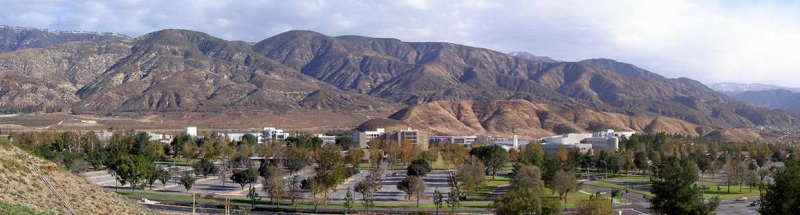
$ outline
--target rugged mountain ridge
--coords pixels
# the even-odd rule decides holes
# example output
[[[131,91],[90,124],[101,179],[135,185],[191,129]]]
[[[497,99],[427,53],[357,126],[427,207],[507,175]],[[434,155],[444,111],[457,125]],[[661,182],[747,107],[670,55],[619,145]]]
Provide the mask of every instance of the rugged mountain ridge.
[[[0,108],[7,111],[70,111],[80,113],[133,112],[211,112],[243,110],[279,113],[298,109],[351,111],[376,108],[403,109],[390,117],[436,131],[447,132],[463,131],[497,133],[529,128],[531,134],[592,130],[607,128],[704,134],[716,129],[747,128],[758,126],[795,127],[798,123],[794,113],[751,106],[734,100],[688,78],[669,79],[632,65],[607,59],[592,59],[579,62],[549,62],[510,55],[491,50],[449,43],[423,42],[404,42],[396,39],[355,36],[333,37],[310,31],[289,31],[252,44],[220,39],[201,32],[171,29],[159,31],[128,40],[68,43],[41,49],[28,49],[0,54],[0,79],[0,98]]]
[[[121,40],[130,39],[130,37],[121,34],[105,32],[105,33],[85,31],[50,31],[41,29],[0,25],[0,52],[6,52],[32,48],[44,48],[59,44],[71,42],[79,42],[90,41],[97,42],[113,40]]]
[[[737,100],[750,104],[763,107],[786,110],[789,110],[800,113],[800,89],[780,86],[761,84],[750,84],[728,83],[717,83],[708,85],[716,91],[728,95]]]

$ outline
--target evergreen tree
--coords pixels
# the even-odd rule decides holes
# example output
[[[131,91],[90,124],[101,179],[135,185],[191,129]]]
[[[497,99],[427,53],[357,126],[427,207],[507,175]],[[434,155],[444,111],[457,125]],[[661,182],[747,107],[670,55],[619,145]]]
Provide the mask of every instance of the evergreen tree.
[[[695,215],[712,214],[719,204],[719,200],[715,198],[708,201],[704,200],[699,187],[694,184],[698,179],[699,168],[689,159],[684,159],[678,160],[674,156],[659,165],[654,176],[650,178],[652,185],[652,192],[655,196],[650,201],[651,205],[651,209],[654,214],[690,214]]]
[[[785,169],[776,171],[774,175],[774,183],[766,186],[766,190],[761,196],[761,206],[757,211],[764,215],[791,214],[797,213],[800,208],[800,200],[798,194],[800,194],[800,171],[800,166],[796,157],[792,154],[785,162]]]
[[[350,209],[352,209],[354,205],[354,199],[352,191],[349,187],[348,189],[345,198],[345,200],[344,205],[347,210],[346,209],[346,214],[350,212]]]

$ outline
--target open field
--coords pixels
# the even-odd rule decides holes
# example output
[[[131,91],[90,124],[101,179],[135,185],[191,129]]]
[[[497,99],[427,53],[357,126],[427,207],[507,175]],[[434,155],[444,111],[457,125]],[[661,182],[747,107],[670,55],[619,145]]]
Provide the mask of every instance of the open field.
[[[300,110],[277,114],[260,112],[198,113],[174,113],[140,114],[128,113],[115,116],[77,115],[62,113],[40,114],[7,114],[0,118],[0,131],[56,131],[75,130],[80,131],[118,129],[128,130],[133,129],[147,131],[159,131],[171,133],[177,133],[187,126],[194,126],[199,128],[200,132],[216,130],[243,129],[259,129],[266,126],[277,127],[289,131],[323,132],[328,130],[339,129],[349,130],[372,118],[385,117],[396,111],[396,107],[376,110],[357,112],[333,111],[308,111]]]

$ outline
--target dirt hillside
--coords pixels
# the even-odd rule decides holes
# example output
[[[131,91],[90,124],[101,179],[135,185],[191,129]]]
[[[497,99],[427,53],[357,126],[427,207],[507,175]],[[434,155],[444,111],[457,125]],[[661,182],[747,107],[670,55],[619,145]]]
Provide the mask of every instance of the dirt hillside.
[[[91,184],[82,178],[67,172],[51,162],[32,156],[5,142],[0,142],[0,201],[9,204],[19,204],[38,210],[57,211],[63,214],[70,214],[61,204],[56,196],[50,191],[33,166],[37,167],[46,177],[68,205],[78,214],[153,214],[155,213],[132,201],[100,188]]]

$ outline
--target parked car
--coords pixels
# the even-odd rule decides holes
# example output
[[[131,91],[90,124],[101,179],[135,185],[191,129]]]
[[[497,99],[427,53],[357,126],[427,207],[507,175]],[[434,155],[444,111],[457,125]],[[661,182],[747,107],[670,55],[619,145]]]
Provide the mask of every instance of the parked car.
[[[749,206],[754,207],[759,205],[759,201],[752,201]]]
[[[735,200],[737,201],[745,201],[749,199],[746,197],[740,197]]]

